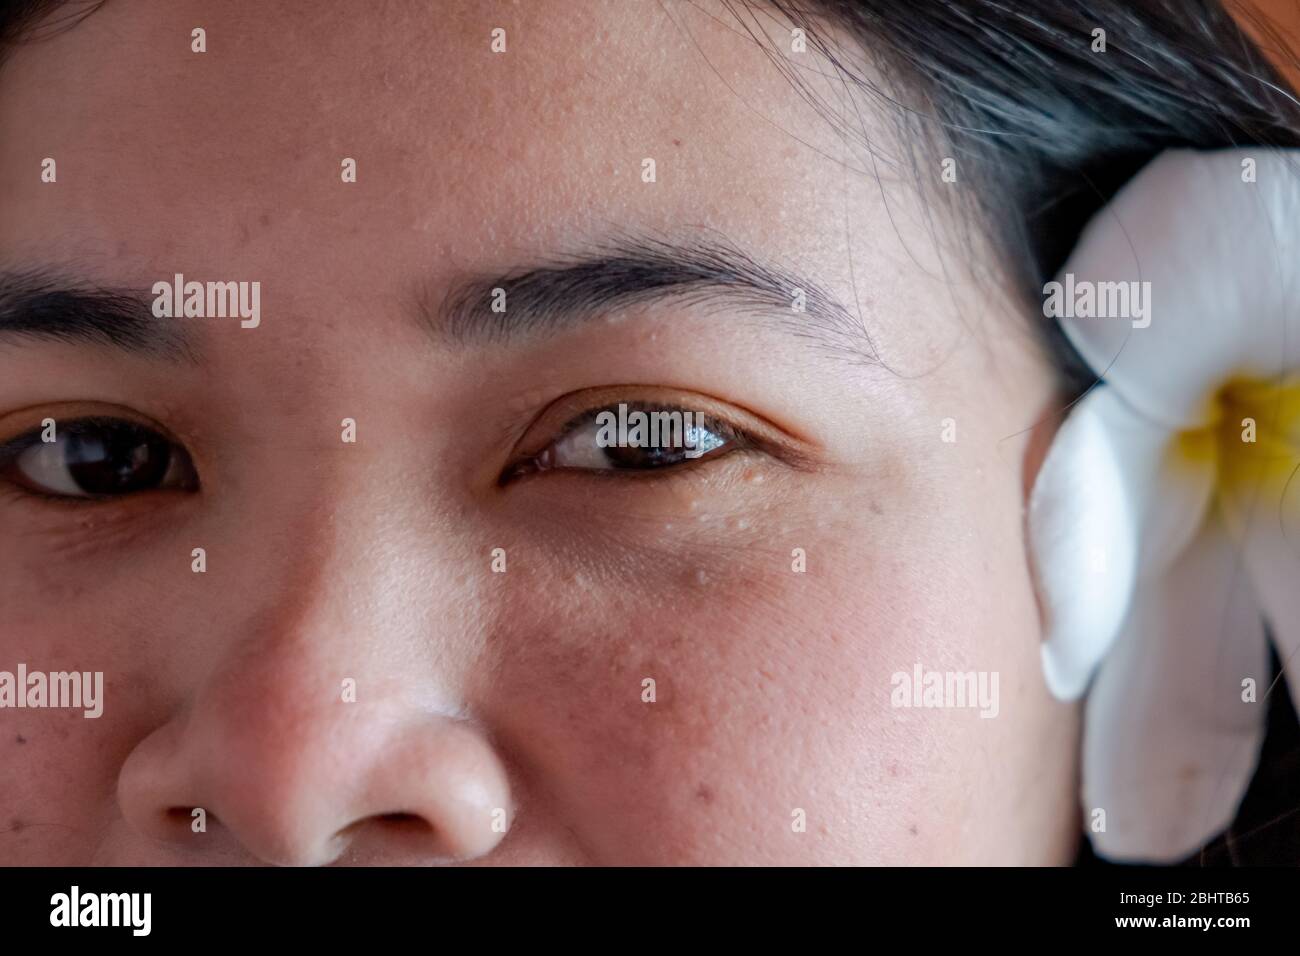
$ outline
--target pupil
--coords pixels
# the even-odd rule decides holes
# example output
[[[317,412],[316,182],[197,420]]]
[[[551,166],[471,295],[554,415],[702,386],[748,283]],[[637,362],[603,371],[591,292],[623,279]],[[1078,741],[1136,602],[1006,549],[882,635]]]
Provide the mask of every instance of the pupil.
[[[684,459],[683,449],[675,448],[653,447],[609,446],[602,449],[611,466],[618,468],[634,468],[662,467]]]
[[[170,444],[160,436],[143,428],[127,424],[115,424],[111,426],[92,426],[69,433],[65,460],[69,473],[83,492],[93,495],[112,495],[150,489],[159,485],[167,472],[170,459]]]

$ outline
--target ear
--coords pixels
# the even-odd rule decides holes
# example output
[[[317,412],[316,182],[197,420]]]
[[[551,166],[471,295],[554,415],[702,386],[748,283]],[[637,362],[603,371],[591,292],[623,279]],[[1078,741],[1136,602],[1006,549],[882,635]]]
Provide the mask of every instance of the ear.
[[[1022,481],[1024,505],[1027,511],[1033,489],[1052,442],[1070,410],[1063,395],[1054,395],[1047,407],[1040,411],[1038,419],[1030,429],[1025,443],[1022,464]]]

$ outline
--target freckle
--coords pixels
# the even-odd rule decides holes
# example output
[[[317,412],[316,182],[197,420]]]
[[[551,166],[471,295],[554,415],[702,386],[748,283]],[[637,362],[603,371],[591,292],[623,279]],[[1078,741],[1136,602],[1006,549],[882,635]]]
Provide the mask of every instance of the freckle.
[[[879,504],[875,501],[870,502],[870,512],[876,515],[880,515],[883,514],[883,510]]]
[[[701,784],[696,792],[696,797],[706,804],[711,804],[714,799],[714,793],[707,785]]]
[[[270,223],[270,219],[269,214],[264,212],[265,213],[261,214],[258,221],[260,226],[264,228],[269,227]]]
[[[25,827],[24,822],[18,819],[14,819],[11,823],[10,830],[13,832],[21,832]]]
[[[914,824],[909,827],[909,833],[914,836],[918,835],[918,827]]]
[[[15,739],[16,743],[20,744],[24,744],[27,742],[25,737],[20,734],[18,734]]]

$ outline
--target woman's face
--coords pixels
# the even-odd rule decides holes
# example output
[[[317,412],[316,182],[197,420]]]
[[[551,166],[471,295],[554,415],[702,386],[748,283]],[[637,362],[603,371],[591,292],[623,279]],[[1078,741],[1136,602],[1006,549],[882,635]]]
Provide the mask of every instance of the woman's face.
[[[103,672],[102,717],[69,708],[4,710],[0,856],[7,863],[623,863],[632,864],[1061,862],[1073,850],[1075,711],[1049,700],[1039,672],[1040,625],[1024,554],[1021,513],[1054,383],[1025,323],[994,284],[966,278],[988,265],[933,198],[971,188],[961,167],[895,165],[894,123],[766,14],[652,0],[634,3],[386,5],[381,17],[338,3],[279,9],[257,3],[110,4],[56,39],[19,48],[0,76],[0,265],[5,277],[0,329],[0,442],[11,442],[0,486],[0,670]],[[600,447],[593,415],[619,406],[702,413],[712,450],[698,458]],[[179,272],[188,281],[260,283],[258,317],[154,317],[150,307]],[[985,696],[973,706],[910,706],[915,672],[975,675]],[[99,299],[37,295],[62,285],[130,293],[105,317]],[[844,114],[830,123],[787,74]],[[56,422],[54,443],[31,440],[46,418]],[[117,335],[79,334],[108,317]],[[875,161],[839,120],[879,147]]]

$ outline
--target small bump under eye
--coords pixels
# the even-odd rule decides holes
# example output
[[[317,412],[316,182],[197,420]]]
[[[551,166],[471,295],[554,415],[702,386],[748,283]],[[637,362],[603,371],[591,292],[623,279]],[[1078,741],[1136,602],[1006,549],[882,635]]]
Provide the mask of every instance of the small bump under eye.
[[[34,430],[8,443],[0,452],[0,476],[28,491],[51,497],[95,499],[113,498],[153,490],[194,490],[198,484],[191,460],[184,449],[156,431],[126,419],[86,418],[56,424],[52,441],[43,440],[43,430]]]

